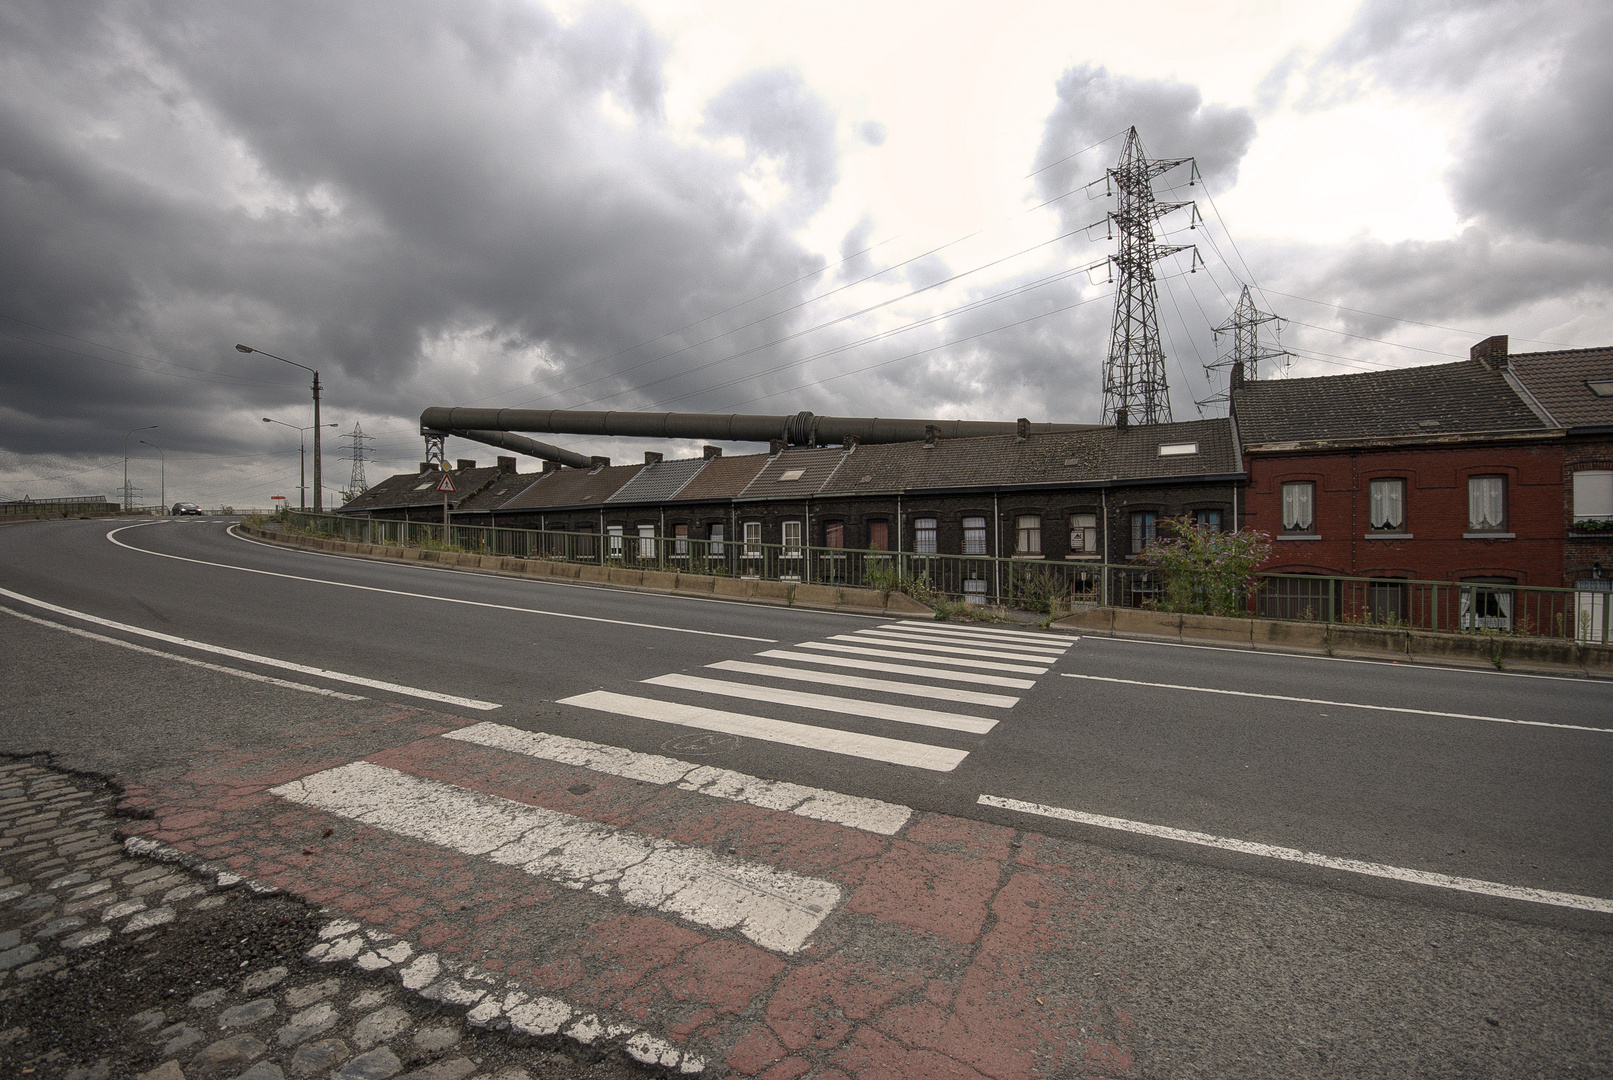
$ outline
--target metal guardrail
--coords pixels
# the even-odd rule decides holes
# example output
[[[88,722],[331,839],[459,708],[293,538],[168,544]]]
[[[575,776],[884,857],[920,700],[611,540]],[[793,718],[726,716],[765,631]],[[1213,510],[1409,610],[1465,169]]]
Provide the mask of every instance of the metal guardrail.
[[[1094,606],[1151,607],[1164,597],[1162,574],[1155,568],[1088,561],[877,551],[660,536],[647,531],[568,532],[381,520],[288,510],[281,518],[289,528],[315,535],[383,545],[420,547],[511,557],[729,577],[896,590],[912,595],[1055,614]],[[1248,614],[1270,619],[1445,632],[1496,633],[1600,643],[1613,643],[1613,593],[1595,590],[1515,586],[1497,582],[1461,582],[1259,573],[1248,601]]]

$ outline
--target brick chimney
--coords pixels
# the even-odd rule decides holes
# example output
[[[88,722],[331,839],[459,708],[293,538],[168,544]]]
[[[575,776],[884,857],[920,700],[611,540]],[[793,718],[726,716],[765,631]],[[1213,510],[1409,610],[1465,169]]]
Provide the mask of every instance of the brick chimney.
[[[1016,440],[1022,442],[1028,438],[1029,432],[1029,422],[1028,418],[1018,418],[1016,422]]]
[[[1242,386],[1245,380],[1245,374],[1243,362],[1240,360],[1235,362],[1231,370],[1230,383],[1232,387],[1237,387]]]
[[[708,460],[721,457],[723,452],[721,446],[709,445],[705,445],[702,449],[703,459]]]
[[[560,462],[545,460],[542,467],[542,473],[546,475],[550,473],[559,471],[563,467]]]
[[[1115,413],[1115,425],[1118,430],[1124,430],[1128,428],[1129,424],[1129,414],[1127,409],[1123,408],[1118,408]]]
[[[427,461],[423,461],[419,463],[419,473],[422,475],[431,471],[433,467],[431,462]]]
[[[859,444],[858,438],[855,435],[847,434],[843,436],[843,450],[848,453],[854,451]]]
[[[644,454],[644,463],[647,465],[659,462],[663,460],[663,454],[659,452],[646,451]]]
[[[785,441],[781,439],[772,439],[769,443],[770,448],[769,452],[771,456],[776,456],[784,451],[786,447]]]
[[[466,471],[476,469],[476,462],[472,459],[458,459],[457,464],[457,469],[461,471]]]
[[[517,471],[517,461],[515,457],[499,456],[497,459],[497,466],[501,472],[514,473]]]
[[[590,463],[593,468],[609,467],[611,459],[606,456],[590,456]]]
[[[940,437],[940,429],[934,425],[926,425],[924,445],[928,448],[934,448],[937,444]]]
[[[1479,342],[1470,348],[1470,358],[1481,362],[1491,370],[1504,370],[1508,367],[1509,343],[1507,335],[1493,335]]]

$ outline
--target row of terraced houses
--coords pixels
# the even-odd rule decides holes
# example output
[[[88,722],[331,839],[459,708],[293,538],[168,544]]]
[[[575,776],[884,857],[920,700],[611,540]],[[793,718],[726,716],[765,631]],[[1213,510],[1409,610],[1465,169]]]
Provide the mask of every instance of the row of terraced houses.
[[[1166,518],[1185,516],[1216,529],[1256,528],[1274,539],[1267,572],[1372,579],[1374,610],[1393,615],[1408,602],[1400,583],[1413,580],[1601,590],[1613,573],[1613,347],[1511,354],[1504,336],[1474,345],[1469,360],[1414,368],[1313,378],[1235,381],[1227,418],[1142,426],[1125,424],[1061,433],[822,447],[773,445],[768,453],[729,455],[709,446],[699,458],[614,465],[601,457],[588,469],[547,464],[540,473],[517,473],[513,457],[485,469],[461,460],[447,507],[451,522],[580,534],[605,558],[653,541],[667,560],[760,548],[820,555],[864,551],[973,556],[1047,564],[1124,564],[1140,555]],[[346,504],[340,513],[380,519],[443,521],[438,470],[423,464],[419,473],[394,476]],[[1289,597],[1297,605],[1323,602],[1302,589]]]

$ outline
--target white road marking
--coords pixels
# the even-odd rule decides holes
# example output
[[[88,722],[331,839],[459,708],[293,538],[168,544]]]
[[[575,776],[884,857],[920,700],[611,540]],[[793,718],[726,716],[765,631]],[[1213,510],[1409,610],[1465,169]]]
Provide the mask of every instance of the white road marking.
[[[810,654],[781,649],[763,651],[755,655],[768,658],[791,660],[852,669],[935,678],[951,681],[1019,689],[1029,689],[1035,686],[1035,681],[968,672],[956,672],[832,656]]]
[[[937,641],[914,636],[901,636],[882,633],[877,630],[870,629],[849,634],[833,635],[828,640],[843,641],[947,655],[983,657],[1050,664],[1058,659],[1057,655],[1017,652],[1000,649],[979,648],[971,644]]]
[[[1055,644],[1058,639],[1052,638],[1046,633],[982,627],[966,627],[949,624],[941,624],[933,621],[903,620],[892,626],[907,626],[982,638],[997,638],[1019,640],[1043,644]]]
[[[1159,683],[1099,676],[1064,673],[1063,677],[1149,687],[1330,706],[1365,710],[1519,725],[1576,730],[1613,734],[1613,728],[1540,721],[1523,720],[1476,714],[1470,714],[1338,701],[1184,685]]]
[[[1497,670],[1490,667],[1459,667],[1427,663],[1421,660],[1381,660],[1328,656],[1263,648],[1215,646],[1131,638],[1090,635],[1081,640],[1122,644],[1155,646],[1210,651],[1221,651],[1281,657],[1285,659],[1393,667],[1416,671],[1438,671],[1478,676],[1572,682],[1584,685],[1587,681],[1586,676],[1561,676]]]
[[[1003,638],[989,638],[949,629],[943,625],[937,624],[916,625],[904,623],[882,625],[871,629],[880,633],[982,645],[998,648],[1062,655],[1079,639],[1032,641]]]
[[[966,751],[693,706],[600,691],[565,698],[558,702],[605,712],[874,760],[943,772],[952,771],[967,755]]]
[[[891,680],[859,677],[835,672],[824,672],[739,661],[720,661],[706,666],[710,668],[829,685],[840,686],[1010,709],[1019,701],[1017,697]]]
[[[1219,849],[1440,888],[1575,909],[1613,913],[1613,900],[1506,884],[1337,857],[1288,848],[1053,807],[983,794],[976,801],[981,805]]]
[[[502,707],[496,703],[441,693],[324,669],[178,637],[106,619],[32,598],[0,587],[0,595],[58,614],[170,644],[311,676],[479,710],[490,710]]]
[[[986,734],[996,726],[996,720],[968,715],[865,700],[817,694],[780,688],[710,679],[678,673],[643,680],[646,684],[669,687],[747,700],[768,702],[842,714],[979,734]]]
[[[781,781],[771,781],[734,771],[540,732],[529,732],[502,724],[483,722],[441,736],[644,782],[674,786],[684,790],[888,836],[899,832],[913,812],[904,806]]]
[[[831,883],[618,829],[566,814],[472,791],[360,761],[270,789],[274,795],[405,836],[492,861],[573,888],[614,894],[629,905],[675,914],[714,929],[734,928],[760,946],[784,953],[795,953],[841,899],[841,889]]]
[[[466,606],[621,626],[728,639],[772,643],[774,639],[684,628],[537,609],[411,592],[239,566],[142,549],[116,539],[117,533],[139,525],[131,525],[110,531],[105,537],[114,544],[137,553],[252,574],[415,599],[421,599]]]
[[[988,661],[932,656],[914,652],[893,651],[888,649],[864,648],[825,642],[805,642],[796,647],[859,655],[878,657],[982,670],[1002,671],[1040,675],[1046,672],[1047,668],[1018,665]]]
[[[132,651],[244,679],[298,691],[350,701],[368,700],[362,696],[280,679],[149,648],[129,642],[32,616],[0,605],[0,610],[26,621],[65,632],[83,638],[113,645]]]

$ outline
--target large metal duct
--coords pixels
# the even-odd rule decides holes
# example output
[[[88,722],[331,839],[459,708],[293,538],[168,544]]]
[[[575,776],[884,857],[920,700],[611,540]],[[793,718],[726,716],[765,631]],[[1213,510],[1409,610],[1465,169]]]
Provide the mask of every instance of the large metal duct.
[[[839,443],[849,436],[865,444],[927,440],[932,430],[937,437],[952,438],[1090,430],[1097,425],[913,419],[861,418],[816,416],[805,411],[792,415],[669,413],[455,408],[432,407],[421,413],[422,431],[433,430],[496,432],[518,431],[619,437],[759,442],[781,439],[788,443],[807,446]]]
[[[576,468],[589,468],[592,464],[591,458],[568,450],[504,431],[451,428],[433,429],[422,426],[422,434],[428,437],[439,436],[453,436],[481,443]]]

